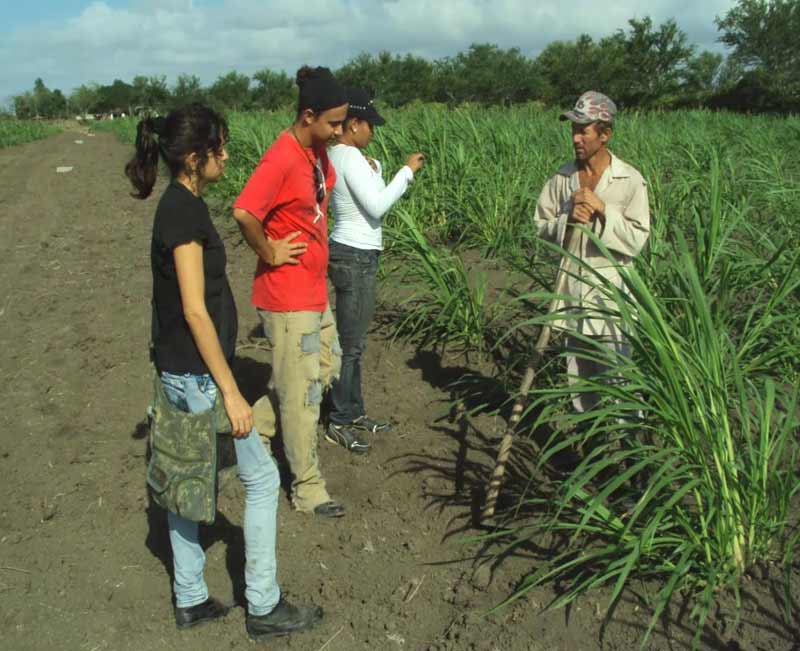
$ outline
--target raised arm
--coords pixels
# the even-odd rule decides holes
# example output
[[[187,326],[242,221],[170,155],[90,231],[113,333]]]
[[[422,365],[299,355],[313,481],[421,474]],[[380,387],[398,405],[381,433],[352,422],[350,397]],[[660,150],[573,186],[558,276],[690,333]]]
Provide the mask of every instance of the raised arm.
[[[377,190],[372,177],[373,173],[366,158],[358,151],[354,149],[348,152],[341,170],[337,170],[337,174],[343,177],[352,196],[369,217],[375,220],[380,220],[385,214],[404,193],[413,179],[414,174],[411,168],[407,165],[400,170],[383,190]]]

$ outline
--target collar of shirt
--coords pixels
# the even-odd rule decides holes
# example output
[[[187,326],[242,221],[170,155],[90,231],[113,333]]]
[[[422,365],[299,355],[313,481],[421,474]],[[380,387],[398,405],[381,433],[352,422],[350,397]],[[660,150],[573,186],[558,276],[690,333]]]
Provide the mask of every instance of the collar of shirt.
[[[318,164],[321,158],[320,154],[314,146],[304,147],[295,136],[291,129],[287,129],[282,133],[293,142],[296,149],[305,162],[312,167]]]
[[[631,175],[628,165],[609,150],[611,161],[609,166],[611,178],[629,178]],[[570,177],[578,172],[577,163],[573,160],[563,165],[557,172],[560,175]]]

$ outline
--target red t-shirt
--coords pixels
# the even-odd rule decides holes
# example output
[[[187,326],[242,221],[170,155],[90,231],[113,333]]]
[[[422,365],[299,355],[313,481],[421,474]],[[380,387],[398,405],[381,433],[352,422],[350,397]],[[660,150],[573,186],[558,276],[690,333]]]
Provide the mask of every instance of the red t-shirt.
[[[303,148],[290,132],[284,131],[267,150],[235,202],[233,207],[245,210],[262,222],[265,234],[269,239],[283,239],[296,230],[301,232],[292,242],[306,242],[309,248],[297,258],[300,264],[284,264],[274,268],[258,259],[252,292],[252,304],[258,308],[269,311],[308,311],[323,312],[328,304],[326,278],[328,259],[328,235],[327,212],[328,198],[336,180],[335,171],[324,149]],[[325,178],[326,198],[317,206],[313,168],[318,158]]]

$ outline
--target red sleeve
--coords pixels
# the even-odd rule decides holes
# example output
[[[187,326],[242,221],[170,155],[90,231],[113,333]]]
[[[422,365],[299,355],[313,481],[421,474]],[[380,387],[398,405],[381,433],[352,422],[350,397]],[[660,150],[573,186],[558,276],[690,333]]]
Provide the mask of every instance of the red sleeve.
[[[234,203],[233,207],[244,210],[263,222],[269,214],[276,206],[278,197],[285,179],[284,166],[267,152],[254,171]]]

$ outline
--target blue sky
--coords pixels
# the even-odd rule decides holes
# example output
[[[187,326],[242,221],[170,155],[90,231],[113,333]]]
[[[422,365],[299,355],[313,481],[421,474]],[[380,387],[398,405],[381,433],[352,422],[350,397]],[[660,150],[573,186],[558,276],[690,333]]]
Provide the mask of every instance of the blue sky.
[[[583,32],[598,38],[625,27],[629,18],[651,16],[656,24],[673,17],[698,48],[720,51],[714,19],[736,4],[731,0],[617,0],[611,4],[591,0],[424,0],[0,0],[0,102],[5,103],[11,95],[30,89],[38,76],[49,86],[68,93],[84,82],[109,83],[118,78],[128,81],[136,74],[165,75],[172,82],[180,73],[197,74],[206,84],[232,69],[248,74],[265,67],[292,72],[305,63],[338,66],[362,51],[376,53],[382,49],[432,58],[455,54],[475,42],[492,42],[504,47],[517,47],[532,57],[554,39],[573,39]]]

